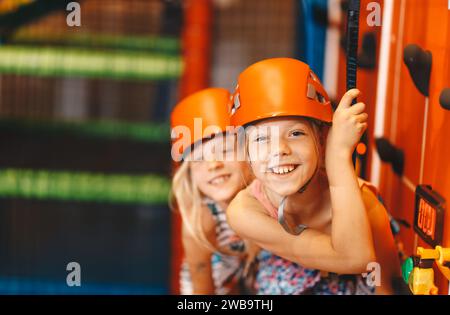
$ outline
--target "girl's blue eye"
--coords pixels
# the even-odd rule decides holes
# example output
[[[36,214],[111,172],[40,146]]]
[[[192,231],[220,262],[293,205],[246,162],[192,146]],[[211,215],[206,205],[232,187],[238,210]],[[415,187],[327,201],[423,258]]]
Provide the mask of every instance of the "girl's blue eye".
[[[291,135],[296,137],[305,135],[305,132],[298,130],[291,132]]]

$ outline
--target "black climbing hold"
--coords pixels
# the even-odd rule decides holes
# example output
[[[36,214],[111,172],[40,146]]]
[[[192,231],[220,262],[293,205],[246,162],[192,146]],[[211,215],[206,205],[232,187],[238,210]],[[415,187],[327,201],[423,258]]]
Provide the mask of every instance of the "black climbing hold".
[[[441,92],[439,100],[441,107],[445,109],[446,110],[450,110],[450,88],[446,88]]]
[[[390,143],[387,139],[383,138],[378,138],[375,140],[376,148],[381,160],[384,162],[390,163],[394,171],[397,175],[402,176],[404,168],[404,154],[402,150],[397,148]]]
[[[360,55],[358,57],[358,66],[365,69],[374,69],[376,65],[376,37],[375,33],[371,32],[368,32],[363,35],[362,44],[362,51]]]
[[[399,218],[395,218],[395,219],[399,224],[404,226],[405,227],[409,229],[410,227],[411,229],[411,226],[408,221],[407,221],[404,219]]]
[[[408,229],[411,228],[411,225],[405,220],[401,218],[394,218],[390,216],[389,215],[389,219],[391,230],[394,236],[400,233],[401,227],[402,226]]]
[[[411,77],[415,85],[420,92],[425,96],[429,96],[429,87],[430,77],[432,65],[432,56],[431,52],[424,50],[417,45],[411,44],[404,48],[404,57],[403,55],[404,62],[408,69]]]
[[[391,218],[390,221],[390,225],[391,231],[394,236],[398,234],[399,234],[400,230],[400,226],[397,221],[393,218]]]

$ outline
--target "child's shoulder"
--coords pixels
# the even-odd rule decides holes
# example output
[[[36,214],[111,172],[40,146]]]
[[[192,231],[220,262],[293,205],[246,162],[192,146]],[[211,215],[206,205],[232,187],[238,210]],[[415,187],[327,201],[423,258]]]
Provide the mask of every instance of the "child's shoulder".
[[[240,191],[233,199],[227,209],[227,214],[234,211],[239,212],[251,210],[255,210],[259,211],[264,212],[262,207],[259,201],[255,198],[254,191],[254,186],[255,182],[252,182],[250,185]]]
[[[365,191],[369,191],[373,193],[376,197],[378,195],[378,191],[375,185],[371,183],[370,182],[358,177],[358,182],[361,190]]]
[[[363,200],[372,229],[378,236],[383,235],[383,239],[389,235],[391,231],[389,215],[387,210],[380,197],[380,195],[376,187],[372,183],[359,179],[362,195]]]
[[[234,198],[232,200],[227,210],[228,212],[228,209],[236,207],[239,208],[250,203],[255,199],[252,193],[252,189],[251,185],[250,185],[238,192]]]

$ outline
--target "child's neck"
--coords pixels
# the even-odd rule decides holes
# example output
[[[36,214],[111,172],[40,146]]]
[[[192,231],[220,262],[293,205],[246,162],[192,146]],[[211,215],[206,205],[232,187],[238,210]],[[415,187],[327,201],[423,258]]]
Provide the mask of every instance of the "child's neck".
[[[318,173],[314,177],[303,192],[298,192],[287,197],[284,210],[285,215],[293,217],[298,221],[304,224],[307,224],[312,221],[317,217],[323,215],[322,211],[325,209],[327,204],[329,204],[329,192],[328,185],[324,176]],[[266,195],[274,206],[278,207],[281,201],[279,197],[276,197],[267,190]]]

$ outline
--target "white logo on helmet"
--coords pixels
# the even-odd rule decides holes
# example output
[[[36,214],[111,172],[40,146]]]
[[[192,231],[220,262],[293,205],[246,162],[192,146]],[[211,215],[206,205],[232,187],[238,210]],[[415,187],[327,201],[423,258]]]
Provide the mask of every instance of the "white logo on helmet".
[[[232,105],[230,113],[230,115],[233,115],[236,111],[237,109],[241,107],[239,93],[237,93],[233,96],[230,97],[234,98],[232,100]],[[238,86],[237,85],[236,90],[238,89]]]

